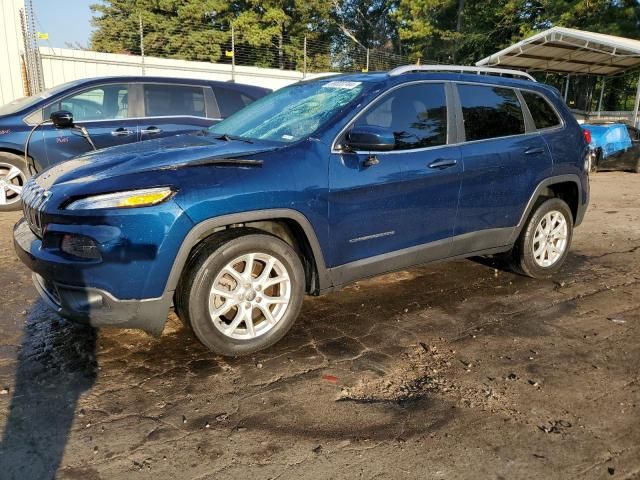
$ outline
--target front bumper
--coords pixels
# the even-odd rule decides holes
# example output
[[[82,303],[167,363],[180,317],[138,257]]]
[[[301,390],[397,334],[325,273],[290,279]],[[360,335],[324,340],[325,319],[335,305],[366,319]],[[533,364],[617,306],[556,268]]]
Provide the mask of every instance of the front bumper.
[[[47,305],[65,318],[96,327],[138,328],[153,334],[161,334],[173,299],[170,293],[157,298],[120,300],[103,289],[80,285],[70,285],[56,281],[56,270],[60,268],[41,248],[41,241],[29,228],[25,220],[21,220],[14,228],[14,247],[19,258],[33,273],[33,283]],[[66,265],[65,270],[73,267]],[[83,278],[79,271],[79,279]]]

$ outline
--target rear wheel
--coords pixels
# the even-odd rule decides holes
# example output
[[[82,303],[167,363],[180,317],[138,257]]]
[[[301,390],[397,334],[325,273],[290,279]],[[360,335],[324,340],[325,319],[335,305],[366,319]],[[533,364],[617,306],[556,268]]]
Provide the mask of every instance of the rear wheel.
[[[639,157],[636,163],[635,169],[635,173],[640,173],[640,159]]]
[[[0,152],[0,212],[5,211],[19,210],[21,207],[21,200],[20,195],[28,177],[26,165],[21,157],[7,152]]]
[[[295,250],[281,239],[254,229],[233,229],[218,234],[197,251],[188,263],[186,272],[178,287],[176,298],[176,309],[179,316],[189,324],[200,341],[214,352],[224,355],[233,356],[245,355],[271,346],[283,337],[297,318],[303,301],[305,283],[303,266]]]
[[[573,218],[570,208],[561,198],[551,198],[540,203],[531,215],[520,236],[512,252],[512,264],[515,270],[535,278],[546,278],[557,272],[565,261],[571,243],[573,230]]]

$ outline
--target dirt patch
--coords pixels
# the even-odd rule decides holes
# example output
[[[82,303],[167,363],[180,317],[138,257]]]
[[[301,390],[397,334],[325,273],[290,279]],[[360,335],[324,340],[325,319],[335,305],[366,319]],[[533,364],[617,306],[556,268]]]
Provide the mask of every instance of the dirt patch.
[[[446,372],[451,366],[451,354],[441,354],[436,346],[429,346],[422,343],[412,347],[406,352],[402,354],[398,364],[379,378],[367,380],[361,380],[356,386],[343,388],[338,399],[340,401],[353,401],[363,403],[393,402],[401,404],[410,401],[422,398],[427,395],[438,393],[446,393],[457,387],[447,380]]]

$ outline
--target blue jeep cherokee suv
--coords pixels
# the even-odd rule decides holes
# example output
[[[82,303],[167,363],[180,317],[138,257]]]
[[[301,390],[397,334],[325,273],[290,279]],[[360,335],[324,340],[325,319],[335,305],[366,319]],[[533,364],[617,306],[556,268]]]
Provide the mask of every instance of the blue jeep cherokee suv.
[[[14,227],[16,253],[32,271],[35,284],[45,301],[63,316],[97,326],[134,327],[161,333],[171,305],[208,348],[225,355],[247,354],[269,346],[285,335],[299,313],[304,294],[320,294],[363,278],[431,261],[503,253],[521,273],[543,278],[557,272],[567,255],[574,227],[581,223],[588,203],[587,144],[579,126],[555,90],[527,79],[433,71],[407,66],[387,73],[343,75],[295,84],[270,94],[199,135],[184,135],[91,153],[52,167],[29,181],[23,192],[25,218]]]
[[[20,209],[19,195],[31,172],[25,161],[25,144],[29,138],[28,154],[32,163],[32,170],[39,172],[56,163],[73,158],[92,149],[91,145],[76,128],[63,128],[48,121],[51,115],[61,111],[70,112],[77,127],[85,127],[97,148],[103,148],[205,129],[270,92],[267,88],[216,81],[159,77],[120,76],[94,78],[69,82],[30,97],[25,97],[0,107],[0,211]],[[40,125],[30,137],[33,127]]]

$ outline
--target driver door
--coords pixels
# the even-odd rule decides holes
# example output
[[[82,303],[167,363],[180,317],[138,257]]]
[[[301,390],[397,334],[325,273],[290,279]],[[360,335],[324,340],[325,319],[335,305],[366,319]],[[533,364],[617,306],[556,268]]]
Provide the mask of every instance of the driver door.
[[[416,254],[426,253],[426,249],[431,247],[430,254],[436,257],[445,257],[450,249],[461,181],[462,163],[458,146],[454,145],[449,133],[453,119],[447,106],[448,89],[444,83],[423,82],[399,87],[378,99],[354,121],[354,125],[373,126],[391,131],[395,138],[394,150],[387,152],[334,152],[330,162],[329,225],[332,249],[327,262],[333,268],[341,266],[342,274],[337,283],[349,281],[351,277],[366,276],[416,262]],[[378,161],[371,166],[366,166],[365,160],[373,154]],[[371,264],[364,273],[358,269],[365,264]]]
[[[96,86],[71,94],[58,100],[44,108],[43,113],[44,118],[48,118],[54,112],[62,110],[70,111],[73,115],[75,124],[86,128],[97,149],[132,143],[138,141],[138,119],[132,118],[129,93],[130,87],[125,83],[114,83]],[[92,150],[91,144],[74,128],[59,129],[49,123],[42,126],[44,144],[46,152],[47,163],[46,167],[80,155]]]

